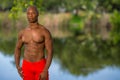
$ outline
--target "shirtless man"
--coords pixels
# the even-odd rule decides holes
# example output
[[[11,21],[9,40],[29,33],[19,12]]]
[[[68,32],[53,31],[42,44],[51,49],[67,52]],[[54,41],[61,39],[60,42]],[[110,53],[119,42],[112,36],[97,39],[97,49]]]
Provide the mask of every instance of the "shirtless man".
[[[38,18],[39,14],[37,8],[34,6],[30,6],[29,8],[28,6],[27,13],[27,17],[29,24],[27,28],[21,31],[20,32],[18,36],[18,40],[16,44],[15,52],[14,56],[15,56],[16,69],[17,67],[18,72],[23,79],[24,80],[48,80],[48,70],[51,64],[53,51],[52,42],[52,38],[50,32],[44,27],[38,23]],[[24,44],[25,47],[24,52],[23,63],[22,61],[22,66],[20,66],[20,59],[21,53],[21,49]],[[45,59],[45,50],[46,49],[47,56]]]

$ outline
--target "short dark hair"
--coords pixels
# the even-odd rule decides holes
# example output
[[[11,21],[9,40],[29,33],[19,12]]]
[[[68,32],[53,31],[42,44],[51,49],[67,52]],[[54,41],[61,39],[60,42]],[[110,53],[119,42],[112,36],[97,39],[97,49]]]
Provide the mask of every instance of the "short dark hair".
[[[36,9],[34,10],[38,13],[36,14],[39,14],[39,12],[36,6],[30,6],[27,8],[27,12],[29,8],[31,8]]]

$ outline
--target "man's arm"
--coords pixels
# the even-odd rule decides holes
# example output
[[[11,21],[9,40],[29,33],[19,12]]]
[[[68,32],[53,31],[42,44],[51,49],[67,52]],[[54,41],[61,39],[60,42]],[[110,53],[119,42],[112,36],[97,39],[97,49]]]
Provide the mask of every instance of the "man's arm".
[[[20,68],[20,64],[19,66],[20,62],[21,50],[23,44],[22,37],[22,32],[20,32],[18,36],[18,40],[16,44],[14,56],[15,60],[16,67],[19,71]]]
[[[47,30],[45,30],[45,46],[47,53],[46,63],[45,67],[43,71],[48,71],[49,68],[51,64],[53,55],[53,44],[51,35],[49,31]]]

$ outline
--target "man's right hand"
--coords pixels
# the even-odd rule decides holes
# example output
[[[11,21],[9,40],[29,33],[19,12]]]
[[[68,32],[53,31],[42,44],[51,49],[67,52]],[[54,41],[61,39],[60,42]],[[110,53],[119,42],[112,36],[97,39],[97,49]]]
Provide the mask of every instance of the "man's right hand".
[[[18,72],[22,79],[23,77],[23,72],[21,67],[19,67],[21,66],[17,67]]]

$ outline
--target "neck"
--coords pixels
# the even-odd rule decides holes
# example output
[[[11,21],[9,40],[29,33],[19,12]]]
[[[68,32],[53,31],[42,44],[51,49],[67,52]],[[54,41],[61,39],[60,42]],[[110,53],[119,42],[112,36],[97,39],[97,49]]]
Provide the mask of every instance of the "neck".
[[[38,22],[33,22],[35,23],[29,23],[29,27],[32,28],[37,28],[39,24]]]

